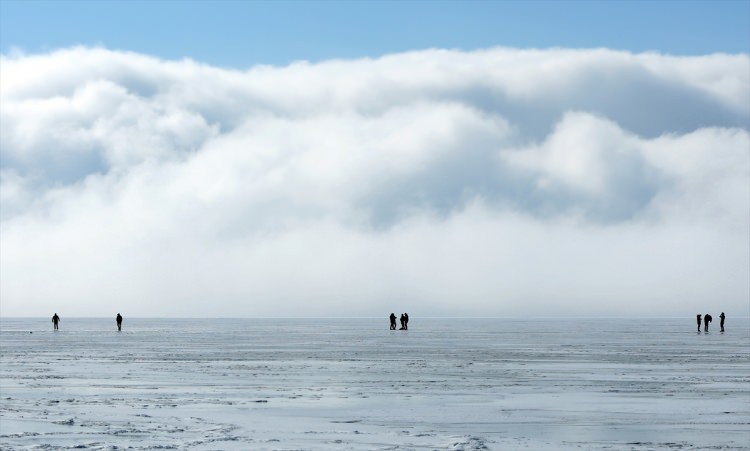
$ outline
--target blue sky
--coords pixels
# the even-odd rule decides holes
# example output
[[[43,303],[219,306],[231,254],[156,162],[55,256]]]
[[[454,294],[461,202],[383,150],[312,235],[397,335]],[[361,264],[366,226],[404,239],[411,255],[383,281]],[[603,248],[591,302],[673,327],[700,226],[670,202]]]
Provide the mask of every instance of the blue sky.
[[[379,316],[398,310],[419,316],[596,315],[679,315],[692,322],[697,312],[725,311],[730,318],[746,314],[750,297],[750,200],[748,191],[750,134],[750,2],[739,2],[60,2],[0,1],[2,63],[0,67],[0,294],[3,315],[26,316],[150,316],[288,317]]]
[[[133,51],[170,59],[190,58],[210,64],[228,67],[248,67],[258,64],[282,65],[295,60],[317,61],[334,58],[345,59],[436,47],[467,50],[497,46],[524,48],[570,47],[575,48],[605,47],[638,52],[653,50],[676,55],[693,55],[719,52],[748,53],[750,49],[750,5],[749,1],[585,2],[544,1],[530,2],[330,2],[157,1],[153,2],[29,1],[1,0],[0,5],[0,33],[2,52],[7,55],[14,47],[31,54],[77,45],[98,45],[112,49]]]

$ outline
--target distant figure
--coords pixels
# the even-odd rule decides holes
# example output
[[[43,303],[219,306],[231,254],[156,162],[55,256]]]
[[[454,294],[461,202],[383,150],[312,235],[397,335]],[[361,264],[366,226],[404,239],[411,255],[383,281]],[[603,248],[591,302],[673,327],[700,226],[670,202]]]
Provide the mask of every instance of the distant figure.
[[[391,313],[389,318],[390,320],[390,330],[396,330],[396,317],[394,313]]]
[[[60,319],[56,312],[52,317],[52,321],[54,326],[54,330],[58,330],[58,325],[60,321]]]
[[[400,320],[401,326],[400,330],[406,330],[405,321],[405,315],[402,313],[400,316]]]
[[[116,320],[118,331],[121,331],[121,327],[123,319],[119,312],[116,317]]]
[[[701,326],[702,320],[701,314],[698,314],[697,317],[697,324],[698,332],[702,331],[701,330]]]
[[[720,315],[720,324],[721,332],[724,332],[724,329],[725,315],[723,311]]]
[[[704,332],[708,332],[709,323],[712,321],[712,316],[709,314],[705,314],[704,317]]]
[[[408,330],[408,327],[409,317],[408,313],[404,313],[404,330]]]

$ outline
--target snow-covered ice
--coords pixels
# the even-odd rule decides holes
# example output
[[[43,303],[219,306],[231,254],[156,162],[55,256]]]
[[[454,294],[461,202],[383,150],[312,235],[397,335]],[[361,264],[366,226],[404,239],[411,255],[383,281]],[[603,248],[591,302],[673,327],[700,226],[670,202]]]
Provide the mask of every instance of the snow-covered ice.
[[[114,319],[63,319],[57,333],[48,319],[1,319],[0,324],[0,443],[3,449],[101,448],[105,449],[580,449],[750,449],[750,320],[728,317],[726,333],[720,333],[717,320],[708,334],[696,332],[695,318],[578,320],[420,319],[413,314],[409,331],[390,331],[386,314],[382,319],[125,319],[122,332],[117,332]]]

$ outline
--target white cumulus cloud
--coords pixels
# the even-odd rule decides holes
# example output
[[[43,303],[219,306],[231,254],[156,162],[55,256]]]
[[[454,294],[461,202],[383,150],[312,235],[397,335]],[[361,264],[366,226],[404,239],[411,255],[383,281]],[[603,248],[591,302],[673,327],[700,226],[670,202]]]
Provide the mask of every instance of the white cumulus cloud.
[[[133,53],[78,47],[37,55],[9,54],[0,60],[0,294],[2,315],[109,315],[119,310],[134,315],[223,316],[386,316],[392,311],[409,311],[412,316],[447,315],[632,314],[690,315],[706,311],[747,312],[749,270],[750,58],[745,54],[685,57],[606,50],[522,50],[501,48],[470,52],[427,50],[363,59],[255,67],[245,71],[216,68],[190,60],[170,61]]]

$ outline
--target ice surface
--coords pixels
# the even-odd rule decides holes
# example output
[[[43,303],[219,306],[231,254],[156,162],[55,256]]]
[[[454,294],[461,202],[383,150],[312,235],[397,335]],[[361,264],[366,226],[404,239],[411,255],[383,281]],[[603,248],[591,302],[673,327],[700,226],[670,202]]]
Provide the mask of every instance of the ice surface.
[[[729,318],[725,334],[714,323],[710,334],[697,333],[693,318],[662,320],[460,320],[411,318],[409,331],[389,331],[386,315],[382,319],[212,320],[125,319],[122,332],[117,333],[114,319],[62,319],[60,331],[54,333],[49,319],[0,319],[0,446],[4,449],[88,448],[93,449],[456,449],[750,449],[750,320]]]

